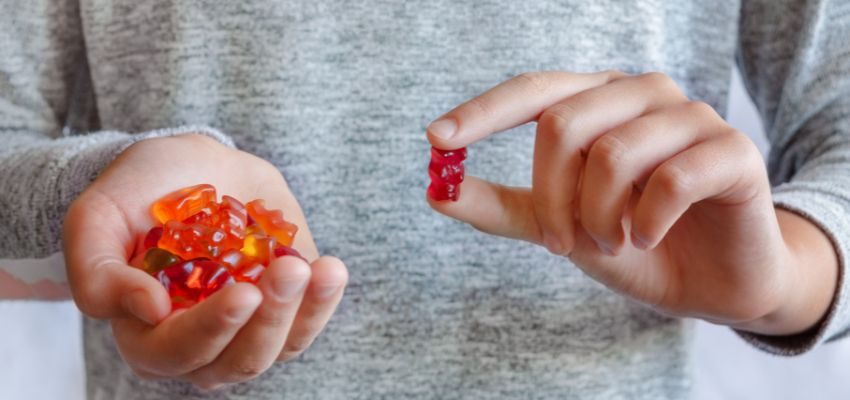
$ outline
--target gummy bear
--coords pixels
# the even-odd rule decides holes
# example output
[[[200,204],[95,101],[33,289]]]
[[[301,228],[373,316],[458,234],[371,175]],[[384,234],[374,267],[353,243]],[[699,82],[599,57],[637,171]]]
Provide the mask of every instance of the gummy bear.
[[[217,197],[215,188],[207,183],[194,186],[185,188],[171,193],[156,201],[151,208],[151,213],[158,222],[164,224],[169,221],[173,220],[182,221],[196,214],[206,207],[211,203],[215,203]]]
[[[151,248],[156,247],[158,242],[162,236],[163,232],[163,227],[154,227],[147,233],[144,239],[144,249],[146,250]]]
[[[217,262],[206,259],[195,259],[176,264],[157,272],[157,278],[167,290],[172,299],[172,303],[175,308],[187,307],[203,300],[222,288],[236,282],[225,266]]]
[[[248,214],[264,232],[265,234],[274,238],[281,244],[287,246],[291,246],[298,229],[296,225],[284,220],[283,213],[279,210],[267,210],[263,200],[259,199],[247,203],[246,207]]]
[[[460,194],[460,185],[463,181],[465,173],[463,163],[467,156],[467,152],[466,148],[454,150],[443,150],[432,147],[431,152],[431,161],[429,165],[429,175],[431,182],[428,188],[428,196],[433,199],[439,201],[448,200],[457,201]]]
[[[150,274],[154,274],[167,267],[182,261],[179,257],[166,250],[155,247],[151,247],[146,253],[143,260],[143,269]]]
[[[248,257],[255,259],[265,266],[268,266],[273,254],[273,250],[275,245],[275,240],[272,238],[256,234],[252,234],[245,237],[244,243],[241,251]]]
[[[158,247],[169,251],[174,254],[179,256],[184,259],[203,258],[214,258],[220,255],[227,248],[239,247],[232,242],[228,240],[227,234],[223,231],[200,224],[196,224],[188,225],[178,221],[169,221],[164,228],[163,234],[158,243]]]

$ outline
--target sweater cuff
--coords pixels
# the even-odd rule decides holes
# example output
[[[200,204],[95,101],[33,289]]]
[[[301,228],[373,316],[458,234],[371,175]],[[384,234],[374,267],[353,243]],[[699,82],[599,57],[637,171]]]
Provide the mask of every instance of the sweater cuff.
[[[116,157],[133,144],[146,139],[196,133],[211,137],[227,146],[234,147],[233,141],[221,132],[205,126],[183,126],[134,134],[114,131],[100,131],[87,134],[56,139],[42,139],[35,135],[29,144],[25,133],[12,135],[12,139],[24,137],[17,145],[17,154],[7,154],[0,158],[0,170],[7,174],[0,201],[7,201],[5,213],[0,210],[0,218],[5,224],[0,230],[0,237],[8,235],[0,245],[0,259],[39,259],[61,251],[62,221],[68,207],[97,177]]]
[[[850,225],[845,200],[808,188],[802,188],[798,183],[779,186],[774,194],[774,203],[778,207],[800,215],[815,224],[828,236],[838,256],[838,280],[833,300],[826,314],[819,323],[807,331],[799,334],[786,336],[770,336],[735,330],[745,341],[760,349],[773,354],[790,356],[802,354],[825,342],[837,339],[847,334],[850,323],[850,311],[848,311],[848,282],[845,278],[845,268],[847,260]]]

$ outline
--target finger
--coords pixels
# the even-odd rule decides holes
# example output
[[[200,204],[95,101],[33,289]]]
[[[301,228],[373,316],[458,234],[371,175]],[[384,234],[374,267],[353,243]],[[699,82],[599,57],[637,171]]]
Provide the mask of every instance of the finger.
[[[119,348],[124,358],[132,365],[150,374],[164,376],[177,376],[202,367],[214,361],[249,319],[261,302],[261,294],[252,284],[238,283],[221,290],[212,296],[188,309],[177,311],[153,328],[131,318],[112,320],[113,331]]]
[[[339,259],[331,257],[323,257],[312,263],[312,279],[298,312],[283,349],[277,357],[277,361],[285,361],[295,358],[309,347],[327,323],[335,311],[343,295],[344,289],[348,279],[348,273],[346,267]]]
[[[624,75],[620,72],[609,71],[597,73],[580,74],[561,72],[543,72],[522,74],[499,85],[457,107],[430,124],[427,129],[429,141],[437,148],[452,149],[464,147],[493,134],[535,120],[546,108],[559,101],[589,88],[605,84],[611,80]]]
[[[761,192],[769,193],[769,189],[761,187],[760,176],[765,174],[763,162],[754,144],[742,134],[733,131],[694,146],[663,163],[653,171],[639,200],[632,217],[632,233],[635,246],[641,248],[654,248],[663,238],[689,207],[698,202],[709,199],[717,200],[728,205],[740,204],[752,199]]]
[[[537,129],[533,168],[532,191],[535,214],[542,229],[546,247],[555,254],[569,253],[574,243],[575,216],[577,209],[577,192],[580,174],[586,151],[594,141],[608,131],[647,112],[686,100],[674,82],[663,74],[653,73],[622,78],[605,85],[594,87],[566,99],[550,107],[541,115]],[[583,186],[592,185],[594,181],[584,181]]]
[[[64,249],[70,285],[76,303],[83,313],[95,318],[135,317],[152,325],[170,313],[170,300],[166,292],[159,282],[140,270],[127,265],[127,260],[136,242],[128,222],[116,204],[107,197],[95,191],[88,191],[73,204],[66,215],[63,230]]]
[[[478,230],[490,234],[542,244],[542,236],[540,228],[534,215],[530,190],[523,188],[508,187],[492,183],[473,176],[467,175],[461,185],[461,189],[464,194],[455,202],[447,202],[435,201],[428,197],[427,201],[434,210],[452,218],[468,223]]]
[[[191,373],[186,378],[202,387],[225,383],[234,383],[252,379],[270,367],[282,349],[300,305],[311,276],[311,269],[304,261],[294,257],[283,257],[274,260],[264,273],[258,285],[263,295],[263,301],[250,320],[234,339],[214,362]]]
[[[640,185],[658,165],[676,154],[709,137],[712,133],[729,131],[721,117],[707,104],[699,102],[688,102],[655,111],[621,125],[609,131],[594,142],[588,153],[583,172],[579,215],[584,228],[597,244],[601,251],[610,255],[618,254],[626,240],[623,225],[623,216],[634,187]]]

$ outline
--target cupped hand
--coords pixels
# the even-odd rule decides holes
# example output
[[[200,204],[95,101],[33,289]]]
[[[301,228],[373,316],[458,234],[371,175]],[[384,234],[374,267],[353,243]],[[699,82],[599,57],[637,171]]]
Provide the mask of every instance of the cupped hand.
[[[341,261],[332,257],[319,257],[302,212],[280,172],[268,162],[247,153],[229,148],[210,138],[199,134],[187,134],[172,137],[143,140],[131,146],[115,159],[70,207],[65,219],[63,238],[69,279],[74,299],[79,308],[90,317],[110,320],[119,350],[131,369],[144,378],[178,378],[207,389],[251,379],[268,369],[274,362],[292,359],[305,350],[324,327],[341,299],[347,280],[347,269]],[[150,204],[170,191],[201,183],[211,183],[222,193],[242,200],[265,199],[268,207],[282,209],[286,218],[300,227],[294,246],[311,264],[294,257],[277,258],[271,263],[256,286],[240,283],[224,288],[205,301],[185,310],[172,311],[169,295],[158,281],[141,270],[128,265],[142,236],[154,223],[148,212]]]

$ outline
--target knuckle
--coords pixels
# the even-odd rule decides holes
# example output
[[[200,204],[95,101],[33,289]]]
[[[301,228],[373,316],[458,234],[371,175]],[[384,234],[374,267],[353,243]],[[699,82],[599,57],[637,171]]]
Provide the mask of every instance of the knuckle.
[[[542,72],[524,72],[516,77],[516,81],[517,80],[526,84],[530,87],[532,91],[538,94],[543,94],[549,91],[550,85],[550,80],[547,74]]]
[[[261,325],[267,327],[272,327],[276,328],[284,325],[288,319],[286,317],[283,312],[276,309],[272,309],[269,307],[264,307],[263,309],[259,310],[256,313],[253,318],[255,318],[256,322]]]
[[[174,356],[172,361],[167,363],[165,367],[161,370],[166,371],[187,371],[194,370],[212,363],[214,359],[207,355],[198,355],[194,354],[176,353]]]
[[[668,164],[660,168],[657,173],[658,186],[665,194],[671,197],[678,197],[686,193],[690,189],[691,185],[689,175],[678,166]]]
[[[488,101],[481,96],[470,99],[466,104],[469,106],[477,110],[487,118],[493,117],[494,115],[492,108]]]
[[[604,70],[603,74],[607,75],[611,81],[622,79],[631,76],[628,74],[620,70],[614,69]]]
[[[539,119],[539,123],[538,130],[541,134],[546,135],[558,142],[564,141],[570,132],[575,132],[581,130],[581,122],[577,114],[573,108],[567,104],[563,103],[546,109]]]
[[[648,72],[637,77],[648,86],[651,87],[654,92],[659,92],[667,94],[679,95],[682,93],[677,83],[669,76],[660,72]]]
[[[614,135],[605,135],[597,140],[591,148],[588,154],[588,163],[595,166],[608,178],[615,176],[622,166],[627,160],[629,148],[620,138]]]
[[[713,107],[707,103],[702,101],[688,101],[685,106],[687,114],[696,116],[707,117],[712,117],[717,115],[717,114]]]
[[[739,153],[739,157],[742,163],[749,169],[765,169],[765,160],[755,143],[747,136],[742,132],[732,129],[727,135],[729,139],[731,148],[736,149]]]
[[[244,360],[237,363],[233,364],[229,372],[229,381],[243,381],[255,378],[264,372],[269,367],[269,363],[255,360]]]
[[[284,347],[283,351],[287,353],[293,353],[298,354],[302,353],[308,349],[311,345],[313,341],[313,337],[308,337],[304,338],[300,338],[287,341],[286,345]]]
[[[277,361],[288,361],[296,358],[303,354],[312,344],[315,336],[307,335],[299,338],[290,338],[285,345],[277,359]]]
[[[651,86],[656,87],[665,87],[672,83],[672,78],[665,74],[657,71],[649,72],[640,75],[636,78]]]
[[[198,327],[201,332],[219,332],[228,328],[241,322],[230,315],[231,314],[222,312],[211,316],[204,316],[197,321]]]

